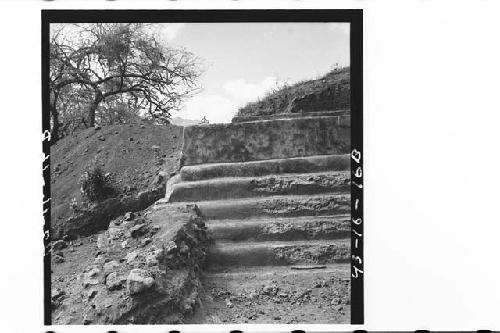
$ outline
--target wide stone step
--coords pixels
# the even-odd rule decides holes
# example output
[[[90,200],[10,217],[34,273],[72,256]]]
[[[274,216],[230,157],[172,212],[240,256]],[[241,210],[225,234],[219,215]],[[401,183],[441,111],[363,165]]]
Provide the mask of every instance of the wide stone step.
[[[350,219],[350,215],[342,215],[338,216],[310,216],[286,218],[237,219],[235,220],[208,220],[206,224],[208,228],[208,234],[212,239],[216,240],[243,241],[241,240],[262,241],[280,240],[283,241],[300,240],[331,239],[348,238],[351,232]]]
[[[218,178],[214,179],[188,182],[182,182],[174,185],[172,192],[169,198],[169,202],[192,202],[210,200],[214,200],[268,196],[277,195],[299,195],[329,193],[348,193],[350,188],[350,171],[338,171],[336,172],[297,174],[271,175],[263,177]]]
[[[350,154],[342,154],[340,155],[321,155],[302,157],[245,162],[225,163],[216,163],[187,166],[182,167],[180,171],[180,176],[182,181],[193,181],[225,177],[259,177],[274,174],[301,173],[312,173],[328,171],[343,171],[350,170]]]
[[[207,262],[208,266],[256,266],[279,265],[294,265],[317,264],[348,262],[350,259],[350,239],[343,239],[341,240],[290,241],[248,242],[227,242],[217,241],[210,247]]]
[[[292,196],[292,195],[240,199],[234,200],[225,200],[205,201],[197,202],[197,205],[205,217],[209,219],[240,219],[256,217],[283,217],[306,216],[319,216],[330,215],[349,214],[351,201],[350,194],[323,194],[317,195]]]

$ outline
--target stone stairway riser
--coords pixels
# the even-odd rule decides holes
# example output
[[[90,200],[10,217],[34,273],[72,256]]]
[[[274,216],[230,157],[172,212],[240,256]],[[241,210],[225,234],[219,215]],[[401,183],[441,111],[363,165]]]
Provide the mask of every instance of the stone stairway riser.
[[[295,242],[295,244],[281,245],[270,242],[263,242],[257,245],[243,242],[230,244],[219,242],[212,246],[209,250],[209,255],[206,263],[210,266],[262,266],[322,264],[326,264],[348,262],[350,259],[350,249],[349,242],[344,240],[340,241],[328,240],[320,244]]]
[[[306,216],[318,216],[331,215],[350,214],[350,194],[325,194],[316,196],[285,196],[232,200],[206,201],[196,203],[205,218],[210,219],[235,219],[263,217],[283,217]]]
[[[184,166],[180,171],[180,176],[182,181],[194,181],[227,177],[260,177],[273,174],[308,173],[313,173],[329,171],[350,171],[350,154],[343,154],[341,155],[321,155],[305,157],[266,160],[260,161],[229,163],[221,163],[205,164],[190,166]]]
[[[311,195],[325,193],[348,193],[350,189],[350,171],[335,172],[310,174],[296,174],[274,175],[265,177],[253,178],[220,178],[209,180],[190,182],[184,182],[174,185],[172,194],[169,199],[170,202],[193,202],[211,200],[216,200],[257,197],[280,195]]]
[[[287,218],[275,219],[277,218],[250,220],[225,220],[207,221],[207,229],[208,234],[213,240],[238,241],[271,241],[275,240],[280,241],[305,240],[334,239],[349,238],[351,233],[350,220],[349,216],[338,217],[326,216],[312,217]]]

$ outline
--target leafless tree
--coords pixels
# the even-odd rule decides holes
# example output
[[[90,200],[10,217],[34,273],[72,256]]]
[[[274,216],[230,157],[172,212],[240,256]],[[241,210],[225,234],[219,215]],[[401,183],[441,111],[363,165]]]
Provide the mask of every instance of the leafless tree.
[[[61,128],[62,118],[76,126],[90,127],[96,124],[104,124],[113,119],[112,114],[105,111],[113,110],[112,105],[118,104],[122,107],[129,107],[130,111],[158,121],[168,122],[172,110],[178,109],[185,98],[199,91],[198,79],[201,74],[201,60],[183,48],[174,48],[159,42],[158,37],[148,29],[146,24],[95,23],[97,24],[79,24],[54,26],[51,31],[50,54],[50,109],[53,137],[57,140]]]

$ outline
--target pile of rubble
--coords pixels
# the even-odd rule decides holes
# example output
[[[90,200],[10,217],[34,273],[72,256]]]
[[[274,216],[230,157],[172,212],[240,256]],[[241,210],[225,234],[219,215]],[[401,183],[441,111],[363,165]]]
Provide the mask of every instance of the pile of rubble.
[[[195,205],[170,205],[158,204],[139,214],[128,213],[112,222],[106,231],[98,235],[96,256],[92,264],[83,269],[67,290],[53,289],[52,294],[54,324],[123,324],[182,323],[185,316],[192,313],[198,298],[200,268],[204,263],[208,241],[204,221]],[[64,249],[69,250],[65,242],[61,240],[51,244],[54,258],[61,258],[59,262],[64,262]]]

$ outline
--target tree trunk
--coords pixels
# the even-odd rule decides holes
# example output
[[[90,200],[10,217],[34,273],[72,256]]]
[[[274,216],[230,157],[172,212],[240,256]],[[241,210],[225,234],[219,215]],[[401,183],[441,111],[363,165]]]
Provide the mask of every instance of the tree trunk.
[[[50,113],[52,120],[51,140],[54,144],[59,138],[59,132],[60,126],[56,104],[56,100],[57,98],[55,97],[53,102],[50,103]]]
[[[102,99],[100,96],[97,96],[92,103],[89,108],[89,125],[90,127],[94,127],[95,125],[96,111],[98,106]]]

